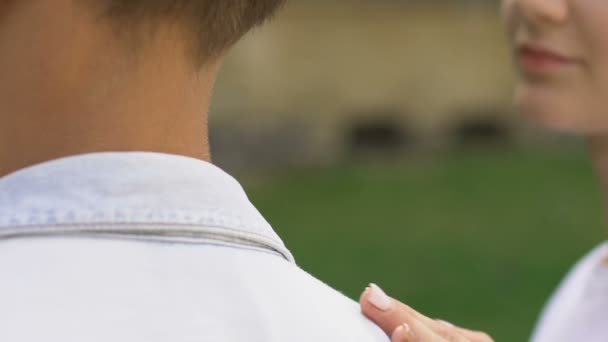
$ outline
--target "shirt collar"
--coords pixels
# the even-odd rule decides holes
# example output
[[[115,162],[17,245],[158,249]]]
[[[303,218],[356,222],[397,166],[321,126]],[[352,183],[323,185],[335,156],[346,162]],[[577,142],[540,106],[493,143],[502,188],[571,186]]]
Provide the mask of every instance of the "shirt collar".
[[[51,161],[17,171],[0,179],[0,237],[18,235],[24,232],[46,233],[64,227],[88,227],[86,232],[94,232],[98,226],[107,232],[110,226],[114,232],[121,232],[121,227],[138,226],[137,232],[158,233],[175,236],[181,233],[191,236],[202,233],[206,239],[248,245],[273,250],[293,262],[293,258],[273,229],[249,201],[242,187],[235,179],[212,164],[196,159],[183,156],[144,152],[108,152],[72,156]]]

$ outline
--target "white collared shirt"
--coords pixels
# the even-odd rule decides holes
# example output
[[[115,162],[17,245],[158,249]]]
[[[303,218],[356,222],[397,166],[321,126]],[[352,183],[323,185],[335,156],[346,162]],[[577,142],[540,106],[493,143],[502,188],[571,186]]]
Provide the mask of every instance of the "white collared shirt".
[[[608,342],[608,318],[607,314],[608,304],[608,243],[604,243],[590,253],[577,264],[564,280],[549,302],[542,315],[531,342]]]
[[[131,152],[127,153],[100,153],[69,157],[40,164],[0,178],[0,341],[5,342],[109,342],[160,342],[221,341],[274,342],[297,341],[388,341],[384,333],[360,314],[358,304],[335,291],[297,267],[291,254],[270,226],[250,203],[240,185],[231,177],[209,163],[186,157],[154,153]]]

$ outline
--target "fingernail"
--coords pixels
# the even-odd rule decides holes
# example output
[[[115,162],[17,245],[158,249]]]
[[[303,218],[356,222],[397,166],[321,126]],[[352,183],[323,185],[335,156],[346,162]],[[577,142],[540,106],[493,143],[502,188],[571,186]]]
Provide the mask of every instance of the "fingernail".
[[[396,328],[391,337],[392,342],[397,342],[408,341],[408,337],[411,336],[411,330],[410,326],[406,323],[404,323]]]
[[[392,305],[392,301],[385,293],[381,288],[374,284],[370,284],[369,288],[369,292],[368,301],[376,308],[381,311],[386,311],[390,310]]]

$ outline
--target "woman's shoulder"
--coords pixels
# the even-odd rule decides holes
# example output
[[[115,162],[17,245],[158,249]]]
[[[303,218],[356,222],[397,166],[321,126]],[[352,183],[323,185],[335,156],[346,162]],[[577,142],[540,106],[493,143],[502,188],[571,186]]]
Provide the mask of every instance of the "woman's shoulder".
[[[546,305],[538,322],[532,340],[533,342],[558,341],[567,341],[566,336],[571,335],[574,320],[583,318],[582,312],[588,312],[587,303],[595,302],[586,300],[593,297],[596,289],[608,287],[608,242],[604,242],[589,252],[574,265],[563,280]]]

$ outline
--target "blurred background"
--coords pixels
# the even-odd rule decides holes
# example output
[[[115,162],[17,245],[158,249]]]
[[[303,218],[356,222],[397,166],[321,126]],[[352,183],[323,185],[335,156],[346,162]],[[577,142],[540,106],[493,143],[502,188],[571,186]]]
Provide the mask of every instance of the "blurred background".
[[[513,75],[496,1],[486,0],[292,0],[275,21],[247,37],[232,52],[217,83],[211,113],[211,141],[214,161],[242,180],[252,200],[283,238],[301,267],[354,299],[371,281],[428,315],[490,332],[499,341],[527,341],[543,305],[562,277],[578,258],[604,239],[600,196],[581,138],[550,133],[528,123],[512,109]]]

